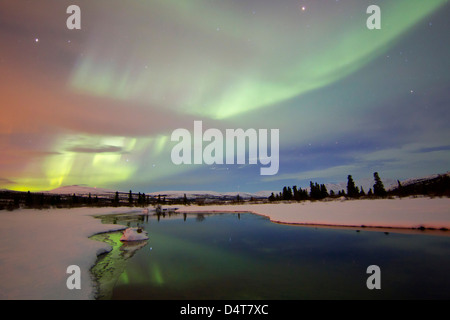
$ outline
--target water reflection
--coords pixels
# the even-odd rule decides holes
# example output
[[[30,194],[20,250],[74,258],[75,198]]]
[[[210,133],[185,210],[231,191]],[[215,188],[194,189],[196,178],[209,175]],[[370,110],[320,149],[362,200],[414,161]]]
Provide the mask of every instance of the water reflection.
[[[450,237],[400,234],[393,230],[376,232],[363,228],[350,230],[282,225],[269,222],[267,218],[250,214],[194,214],[162,213],[143,217],[120,217],[119,222],[129,226],[142,225],[149,233],[148,245],[132,248],[128,254],[118,248],[117,255],[128,263],[116,266],[115,255],[110,257],[110,265],[100,269],[117,268],[108,287],[113,286],[112,294],[106,295],[112,299],[366,299],[450,298],[448,290],[450,282],[447,272],[450,266]],[[373,264],[380,265],[382,272],[382,290],[377,292],[368,290],[365,285],[367,279],[366,268]]]
[[[147,245],[148,240],[122,242],[120,239],[122,235],[122,231],[118,232],[113,232],[94,235],[90,239],[107,243],[112,247],[111,251],[98,257],[96,265],[90,269],[96,283],[96,298],[100,300],[110,299],[112,295],[112,290],[119,279],[126,280],[126,274],[125,272],[127,261],[134,256],[136,252],[143,248]],[[133,224],[140,226],[142,222],[147,222],[144,216],[114,215],[116,216],[102,216],[102,222],[105,223],[117,224],[119,221],[123,224],[129,227]]]

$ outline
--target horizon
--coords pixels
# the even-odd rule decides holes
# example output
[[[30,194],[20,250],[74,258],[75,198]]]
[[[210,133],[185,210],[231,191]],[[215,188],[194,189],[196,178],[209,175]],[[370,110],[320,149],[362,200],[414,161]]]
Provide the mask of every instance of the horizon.
[[[285,186],[309,187],[310,181],[326,184],[346,183],[349,174],[356,182],[370,180],[376,171],[384,182],[448,173],[450,156],[449,62],[450,48],[448,41],[450,2],[443,0],[398,0],[394,2],[359,0],[319,2],[310,0],[273,2],[256,0],[234,1],[200,0],[184,4],[173,0],[144,3],[140,1],[76,1],[81,10],[81,29],[69,29],[66,23],[68,2],[45,0],[29,2],[6,0],[0,3],[0,74],[7,75],[0,79],[2,114],[0,121],[0,189],[37,192],[75,185],[148,193],[171,190],[190,191],[239,192],[280,191]],[[279,170],[272,176],[261,176],[259,163],[270,156],[258,154],[259,165],[252,165],[250,151],[244,163],[175,164],[170,155],[177,143],[170,139],[176,129],[193,128],[195,121],[202,121],[203,128],[223,132],[232,129],[279,130]],[[368,30],[366,9],[371,5],[381,6],[381,30]],[[204,148],[213,146],[202,134]],[[203,149],[193,142],[192,153]],[[213,149],[215,158],[222,149],[223,145]]]
[[[152,195],[168,193],[195,193],[202,194],[206,193],[229,194],[245,194],[254,195],[266,193],[268,196],[271,193],[277,194],[281,192],[283,187],[297,187],[309,191],[311,186],[285,185],[280,185],[278,189],[270,190],[263,190],[263,189],[255,191],[237,190],[230,190],[220,191],[211,189],[209,190],[192,189],[186,190],[176,190],[162,189],[154,191],[137,190],[133,190],[133,188],[123,189],[106,188],[94,186],[76,184],[74,185],[69,185],[61,186],[57,188],[49,190],[43,190],[33,191],[33,193],[47,193],[76,187],[90,189],[97,189],[109,193],[113,193],[117,192],[126,194],[131,191],[134,194],[142,193],[145,194],[152,194]],[[434,174],[423,176],[410,177],[402,180],[385,179],[381,178],[382,181],[386,190],[390,190],[398,186],[398,181],[403,185],[407,185],[412,182],[416,182],[425,179],[431,179],[439,176],[450,175],[450,171]],[[332,189],[335,193],[342,191],[346,192],[348,180],[347,181],[333,182],[327,182],[323,183],[327,188],[329,193]],[[366,193],[371,189],[373,189],[374,179],[366,178],[354,181],[356,186],[361,190],[361,186]],[[16,191],[18,190],[4,189],[0,189],[0,191]],[[20,192],[26,192],[31,190],[19,191]],[[71,191],[66,194],[74,193]],[[314,183],[316,181],[309,181]]]

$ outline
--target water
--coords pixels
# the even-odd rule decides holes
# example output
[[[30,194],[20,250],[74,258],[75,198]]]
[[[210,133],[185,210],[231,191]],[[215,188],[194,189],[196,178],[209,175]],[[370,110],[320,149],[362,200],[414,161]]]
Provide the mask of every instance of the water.
[[[106,236],[114,247],[113,251],[99,261],[101,298],[112,299],[279,299],[287,300],[308,299],[449,299],[450,236],[417,235],[381,232],[304,227],[275,224],[262,216],[249,214],[174,215],[157,218],[156,216],[126,219],[122,217],[107,218],[129,226],[141,225],[149,234],[149,241],[123,245],[118,240],[120,232]],[[366,271],[369,265],[378,265],[381,269],[381,290],[369,290],[365,284],[369,275]]]

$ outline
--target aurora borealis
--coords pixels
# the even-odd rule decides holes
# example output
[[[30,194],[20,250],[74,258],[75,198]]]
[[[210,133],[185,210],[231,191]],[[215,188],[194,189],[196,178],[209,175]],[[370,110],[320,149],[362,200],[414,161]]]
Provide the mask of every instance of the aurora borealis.
[[[447,0],[280,0],[189,0],[109,1],[1,0],[0,5],[0,75],[1,101],[0,136],[0,188],[39,191],[75,184],[134,191],[185,190],[249,191],[276,190],[287,184],[305,186],[312,180],[323,182],[344,182],[349,173],[356,179],[368,178],[376,170],[385,178],[400,179],[448,171],[450,156],[449,97],[449,23],[450,5]],[[259,167],[248,165],[217,165],[177,166],[171,163],[171,132],[178,128],[190,128],[197,119],[209,128],[280,129],[280,171],[273,177],[259,176]],[[373,4],[380,6],[382,14],[382,30],[368,30],[366,8]],[[68,30],[66,9],[71,3],[81,7],[81,30]]]

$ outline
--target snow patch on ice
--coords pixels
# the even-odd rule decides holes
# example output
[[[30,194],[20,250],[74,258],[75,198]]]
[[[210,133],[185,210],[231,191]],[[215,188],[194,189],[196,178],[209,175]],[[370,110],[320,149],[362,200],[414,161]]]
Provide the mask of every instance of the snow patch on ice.
[[[122,236],[119,241],[138,241],[147,240],[149,239],[148,234],[146,231],[141,228],[137,227],[138,228],[128,228],[124,231]]]

